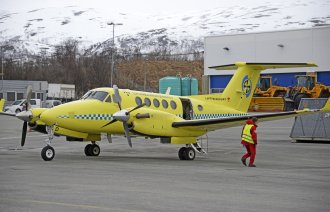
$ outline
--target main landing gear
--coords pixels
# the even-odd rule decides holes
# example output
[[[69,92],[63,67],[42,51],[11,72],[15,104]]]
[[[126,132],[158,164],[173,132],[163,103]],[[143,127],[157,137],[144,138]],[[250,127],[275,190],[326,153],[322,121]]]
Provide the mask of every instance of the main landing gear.
[[[178,153],[179,159],[182,160],[194,160],[196,155],[196,154],[195,150],[191,147],[187,147],[189,146],[185,147],[180,148],[180,149]]]
[[[193,143],[195,144],[190,144],[185,147],[180,148],[178,155],[180,160],[194,160],[196,155],[196,152],[203,154],[206,154],[206,151],[197,143]]]
[[[86,156],[98,156],[100,153],[100,147],[96,144],[94,143],[96,142],[92,142],[92,144],[90,144],[86,145],[86,146],[84,151]]]

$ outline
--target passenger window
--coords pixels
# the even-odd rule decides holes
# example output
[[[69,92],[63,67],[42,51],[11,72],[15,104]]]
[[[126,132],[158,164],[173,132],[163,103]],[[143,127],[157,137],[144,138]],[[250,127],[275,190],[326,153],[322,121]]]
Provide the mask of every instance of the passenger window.
[[[177,107],[176,102],[172,100],[170,103],[172,109],[175,110]]]
[[[162,100],[162,105],[165,109],[168,108],[168,102],[166,100]]]
[[[160,103],[158,99],[153,99],[153,104],[157,109],[160,105]]]
[[[140,97],[136,97],[135,100],[137,105],[142,105],[142,99]]]
[[[144,101],[144,103],[147,104],[145,105],[149,107],[151,104],[151,102],[149,98],[145,98]]]

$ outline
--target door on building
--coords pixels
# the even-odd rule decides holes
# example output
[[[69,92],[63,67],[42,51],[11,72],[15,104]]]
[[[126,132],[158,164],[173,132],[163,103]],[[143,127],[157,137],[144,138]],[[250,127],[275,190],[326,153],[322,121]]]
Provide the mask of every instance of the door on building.
[[[180,98],[182,105],[183,112],[182,115],[183,119],[188,120],[189,120],[193,119],[193,108],[190,100],[188,99]]]

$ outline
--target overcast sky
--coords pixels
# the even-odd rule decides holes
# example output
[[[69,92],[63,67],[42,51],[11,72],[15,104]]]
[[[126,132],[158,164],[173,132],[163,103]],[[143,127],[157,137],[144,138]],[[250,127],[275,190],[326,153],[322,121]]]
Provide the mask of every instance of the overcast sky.
[[[235,5],[239,6],[250,5],[257,2],[264,2],[266,4],[272,0],[4,0],[0,0],[0,10],[6,10],[12,12],[18,12],[27,11],[38,8],[53,7],[74,6],[78,6],[92,8],[97,8],[110,10],[114,10],[118,12],[151,13],[174,13],[191,11],[204,10],[211,9],[217,7],[217,8],[230,5]],[[283,0],[273,0],[274,3]],[[291,0],[285,0],[288,1],[293,1]]]

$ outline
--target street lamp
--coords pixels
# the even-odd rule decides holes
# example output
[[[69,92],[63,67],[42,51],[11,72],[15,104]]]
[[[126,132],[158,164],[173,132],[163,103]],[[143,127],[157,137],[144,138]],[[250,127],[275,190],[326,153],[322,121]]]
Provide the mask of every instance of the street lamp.
[[[115,40],[114,41],[115,33],[115,25],[124,25],[121,23],[108,22],[107,25],[112,25],[113,27],[113,38],[112,43],[113,47],[112,58],[111,68],[111,72],[110,76],[111,80],[110,84],[112,88],[113,85],[113,81],[114,65],[114,61],[115,57],[114,56]]]

